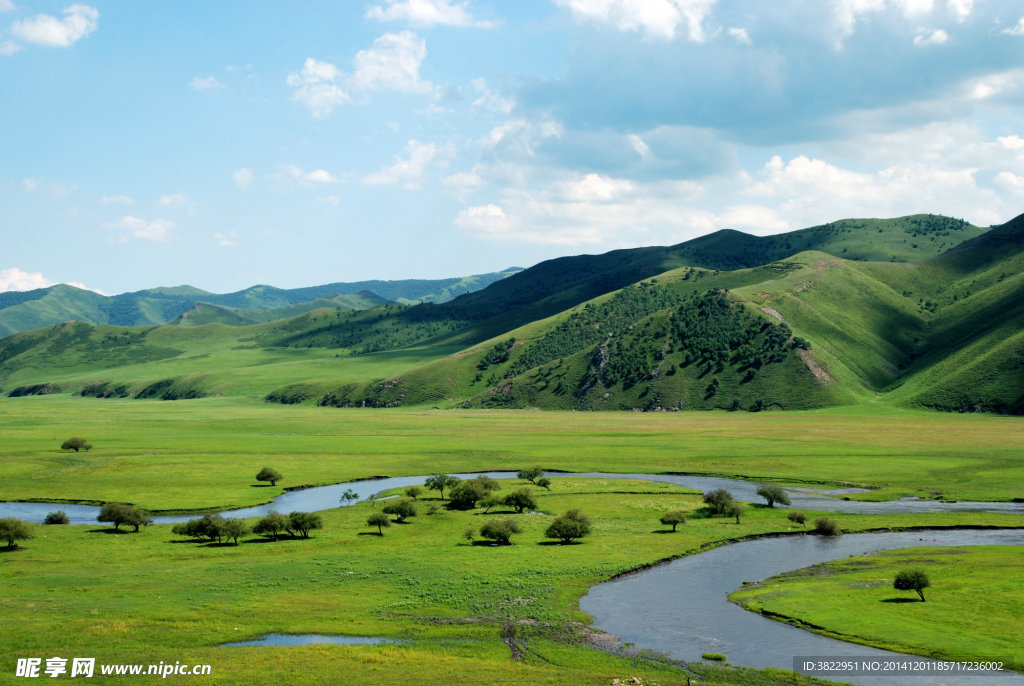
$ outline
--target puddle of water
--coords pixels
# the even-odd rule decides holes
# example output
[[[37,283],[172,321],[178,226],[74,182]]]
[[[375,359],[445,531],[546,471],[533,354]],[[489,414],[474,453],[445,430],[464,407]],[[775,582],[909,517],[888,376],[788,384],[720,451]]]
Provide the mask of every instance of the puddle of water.
[[[381,637],[354,636],[330,634],[283,634],[273,633],[251,640],[222,644],[222,647],[271,647],[317,645],[324,644],[347,645],[376,645],[401,643],[400,640]]]

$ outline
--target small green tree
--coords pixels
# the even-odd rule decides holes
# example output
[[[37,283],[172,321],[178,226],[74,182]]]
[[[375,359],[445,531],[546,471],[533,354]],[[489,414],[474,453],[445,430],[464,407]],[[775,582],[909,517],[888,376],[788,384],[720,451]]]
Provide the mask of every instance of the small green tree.
[[[723,514],[730,517],[735,517],[736,525],[741,523],[740,519],[747,507],[743,503],[735,501],[732,501],[727,505]]]
[[[320,514],[294,511],[290,513],[288,517],[287,531],[293,535],[297,532],[303,538],[309,538],[309,531],[323,528],[323,522]]]
[[[481,528],[480,533],[482,537],[506,545],[511,545],[510,539],[511,535],[523,532],[521,527],[513,518],[504,518],[502,519],[493,519],[486,522]]]
[[[176,524],[172,527],[172,534],[185,536],[199,540],[208,540],[212,542],[221,542],[226,521],[221,515],[206,514],[199,518],[192,519],[182,523]]]
[[[452,488],[461,481],[457,477],[446,474],[439,473],[428,477],[425,481],[426,489],[439,491],[441,500],[444,500],[444,490]]]
[[[239,519],[226,519],[222,527],[222,534],[224,538],[230,538],[237,547],[239,538],[248,534],[250,530],[248,525],[243,521]]]
[[[545,537],[560,539],[564,545],[570,543],[589,534],[591,530],[590,518],[577,509],[572,509],[555,519],[545,532]]]
[[[381,512],[375,512],[370,515],[367,520],[367,526],[376,526],[378,529],[378,535],[383,536],[382,528],[391,526],[391,520],[387,515]]]
[[[540,477],[535,480],[535,484],[539,487],[545,488],[550,491],[552,480],[547,477]]]
[[[287,530],[288,526],[288,519],[282,514],[276,511],[272,511],[258,521],[252,529],[253,533],[278,540],[281,533]]]
[[[0,540],[4,540],[7,542],[6,549],[13,549],[17,547],[16,541],[29,539],[33,537],[32,524],[13,518],[2,518],[0,521]]]
[[[358,501],[359,497],[357,493],[353,489],[349,488],[340,496],[340,501],[344,506],[348,506],[357,501]]]
[[[521,513],[525,510],[536,510],[537,504],[528,488],[524,487],[510,493],[505,496],[502,500],[503,504],[513,507],[516,513]]]
[[[77,453],[81,450],[89,451],[93,446],[85,439],[80,437],[71,437],[63,442],[61,446],[61,450],[73,450]]]
[[[761,484],[757,490],[757,494],[765,499],[769,507],[773,507],[776,502],[783,505],[791,505],[791,499],[782,487],[774,484]]]
[[[50,525],[66,525],[70,523],[68,515],[62,510],[47,513],[43,524]]]
[[[671,526],[673,532],[676,532],[678,524],[685,523],[686,519],[686,511],[682,510],[675,510],[665,513],[659,520],[661,524]]]
[[[406,488],[404,492],[406,496],[415,500],[423,493],[423,487],[417,485],[413,485]]]
[[[799,524],[802,526],[806,526],[806,522],[807,516],[802,512],[795,511],[788,513],[787,518],[790,521],[794,523]]]
[[[922,590],[931,585],[927,575],[922,569],[912,569],[910,570],[902,570],[896,574],[893,586],[896,590],[913,590],[918,594],[922,602],[926,600]]]
[[[488,477],[483,476],[459,482],[449,492],[450,507],[456,509],[473,509],[477,502],[498,488],[497,481]]]
[[[733,502],[733,497],[730,492],[724,489],[716,489],[703,494],[703,501],[707,504],[710,511],[714,514],[724,514],[725,510],[729,503]]]
[[[815,525],[814,532],[820,535],[832,537],[840,535],[842,533],[837,521],[824,517],[815,520]]]
[[[276,486],[276,482],[283,478],[282,474],[275,469],[265,465],[258,473],[255,477],[257,481],[269,481],[272,486]]]
[[[534,483],[536,479],[544,475],[545,470],[538,466],[519,470],[517,474],[518,478]]]
[[[133,505],[124,503],[105,503],[102,507],[96,521],[113,523],[117,532],[121,524],[132,526],[134,532],[138,532],[140,526],[152,524],[152,520],[148,511]]]
[[[400,523],[405,521],[408,518],[417,516],[417,509],[411,499],[399,499],[388,502],[382,509],[382,513],[391,514],[396,517],[395,521]]]
[[[503,499],[492,493],[485,496],[478,501],[477,505],[484,508],[484,513],[488,514],[493,507],[503,504]]]

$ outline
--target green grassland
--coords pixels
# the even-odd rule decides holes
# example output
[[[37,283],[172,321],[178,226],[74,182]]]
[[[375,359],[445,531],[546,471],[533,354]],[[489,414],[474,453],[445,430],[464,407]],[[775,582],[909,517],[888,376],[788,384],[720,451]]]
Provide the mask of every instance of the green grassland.
[[[826,635],[878,647],[951,660],[993,659],[1019,662],[1024,641],[1024,626],[1020,621],[1024,608],[1018,581],[1024,577],[1024,550],[1016,546],[969,546],[889,550],[826,563],[783,574],[734,592],[729,599],[751,610],[769,612]],[[915,593],[893,590],[893,581],[899,570],[920,568],[929,576],[932,586],[924,590],[926,602],[920,602]]]
[[[0,660],[0,681],[12,680],[15,656],[96,656],[99,662],[184,662],[213,664],[217,684],[271,683],[312,684],[343,683],[357,673],[363,683],[526,683],[608,683],[638,675],[645,683],[686,684],[686,673],[660,660],[598,652],[577,602],[589,586],[618,573],[743,537],[794,530],[784,511],[754,506],[737,526],[732,519],[702,517],[698,496],[673,486],[643,482],[555,478],[550,492],[534,488],[541,514],[515,515],[525,529],[506,547],[471,545],[462,534],[489,518],[480,511],[425,513],[433,498],[420,503],[421,515],[378,536],[364,524],[372,509],[369,503],[323,512],[324,528],[311,538],[268,542],[249,536],[237,546],[202,545],[174,536],[166,525],[148,527],[136,534],[113,534],[102,526],[36,527],[37,537],[1,554],[6,579],[0,598],[5,654]],[[370,635],[401,639],[407,643],[382,647],[222,648],[220,643],[249,639],[268,632]],[[937,524],[1016,525],[1020,518],[1009,515],[965,514],[953,516],[849,516],[841,519],[845,530]],[[595,532],[578,545],[544,546],[543,531],[554,515],[576,507],[591,515]],[[805,683],[794,677],[708,667],[696,668],[702,683]],[[694,514],[674,535],[656,521],[664,511],[683,508]]]

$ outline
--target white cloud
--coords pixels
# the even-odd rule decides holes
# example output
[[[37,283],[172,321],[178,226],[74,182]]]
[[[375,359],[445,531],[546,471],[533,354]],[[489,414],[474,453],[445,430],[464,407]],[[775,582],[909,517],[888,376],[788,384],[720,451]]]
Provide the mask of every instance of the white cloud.
[[[123,195],[117,195],[115,196],[102,196],[101,201],[103,205],[133,205],[134,199],[129,196]]]
[[[639,135],[634,134],[630,134],[626,137],[631,146],[641,159],[645,161],[652,159],[653,155],[648,145]]]
[[[329,63],[307,58],[301,72],[291,74],[287,79],[287,84],[296,90],[292,98],[305,105],[316,118],[330,114],[334,107],[349,101],[349,96],[338,84],[343,75],[337,67]]]
[[[12,0],[0,0],[0,12],[14,11],[15,6]]]
[[[379,171],[366,175],[362,180],[368,184],[387,184],[402,183],[405,188],[414,188],[418,186],[421,177],[427,165],[440,154],[450,155],[452,150],[439,147],[433,143],[425,144],[413,139],[408,141],[405,149],[407,154],[407,158],[398,158],[393,165],[384,168]]]
[[[748,32],[745,28],[739,27],[728,28],[728,33],[736,42],[747,45],[751,45],[752,42]]]
[[[479,95],[476,100],[473,101],[472,106],[485,108],[489,110],[506,114],[510,113],[514,108],[516,103],[514,98],[504,96],[490,89],[483,78],[478,78],[471,81],[472,85]]]
[[[494,204],[487,204],[467,208],[459,213],[455,220],[456,225],[484,238],[496,238],[501,239],[514,237],[509,235],[510,223],[508,217],[502,208]]]
[[[237,187],[243,189],[248,188],[252,182],[254,177],[253,173],[250,169],[243,167],[233,173],[234,182]]]
[[[187,197],[183,194],[178,193],[174,194],[163,195],[159,199],[159,204],[166,207],[174,207],[184,205],[187,201]]]
[[[426,93],[434,90],[433,85],[419,78],[420,67],[427,54],[425,40],[413,32],[405,31],[399,33],[387,33],[375,39],[373,47],[358,52],[353,60],[355,69],[349,81],[353,90],[393,90],[401,92]]]
[[[199,91],[212,90],[216,90],[224,87],[223,84],[214,76],[212,75],[204,78],[194,77],[190,82],[190,87]]]
[[[307,185],[322,183],[337,183],[339,180],[324,169],[319,169],[308,172],[294,164],[288,163],[280,166],[284,176],[300,182]]]
[[[988,75],[971,81],[967,83],[968,97],[975,100],[982,100],[998,96],[1004,96],[1024,91],[1024,69],[1017,69],[1001,73]]]
[[[385,0],[385,5],[374,5],[368,8],[365,17],[383,21],[406,21],[415,26],[426,27],[437,25],[464,27],[491,28],[496,23],[476,20],[468,10],[468,1],[456,2],[449,0]]]
[[[19,52],[22,48],[14,42],[8,40],[0,41],[0,56],[9,56]]]
[[[575,18],[613,26],[622,31],[641,31],[646,37],[673,41],[678,27],[685,24],[688,37],[692,42],[703,43],[706,38],[703,23],[718,0],[555,0],[557,5],[568,8]]]
[[[913,44],[918,47],[932,45],[940,45],[948,42],[949,36],[947,32],[941,29],[937,29],[929,31],[928,29],[919,29],[913,40]]]
[[[322,169],[318,169],[302,175],[304,180],[316,183],[326,183],[335,182],[336,180],[330,173]]]
[[[1014,36],[1024,36],[1024,17],[1022,17],[1015,26],[1007,29],[1004,29],[1001,33]]]
[[[958,22],[962,23],[969,17],[973,10],[974,0],[948,0],[947,5],[949,9],[955,16]]]
[[[149,221],[133,216],[125,216],[121,220],[108,224],[109,227],[122,231],[121,240],[126,241],[131,237],[159,242],[164,242],[170,237],[171,231],[175,226],[174,222],[160,219]]]
[[[226,234],[222,233],[214,233],[213,236],[219,246],[224,247],[233,247],[238,245],[237,240],[237,234],[235,231],[231,231]]]
[[[1024,175],[1020,175],[1007,171],[1003,171],[996,175],[994,179],[994,183],[1004,187],[1013,192],[1018,193],[1024,192]]]
[[[999,145],[1008,150],[1024,150],[1024,139],[1015,134],[1003,137],[998,137],[997,141]]]
[[[454,194],[457,198],[464,199],[469,195],[483,186],[485,181],[475,170],[470,172],[460,172],[449,176],[442,179],[442,183],[451,188]]]
[[[27,272],[17,268],[0,269],[0,292],[15,291],[25,291],[51,287],[59,283],[45,277],[41,272]],[[107,295],[102,291],[91,288],[79,282],[67,282],[67,284],[83,290],[89,290],[103,295]]]
[[[99,14],[95,8],[82,4],[72,4],[64,10],[62,20],[48,14],[39,14],[32,18],[16,21],[11,26],[11,34],[24,41],[45,46],[68,47],[95,30]]]
[[[39,188],[41,184],[42,180],[38,178],[31,177],[23,178],[22,184],[24,188],[27,192],[31,192]]]

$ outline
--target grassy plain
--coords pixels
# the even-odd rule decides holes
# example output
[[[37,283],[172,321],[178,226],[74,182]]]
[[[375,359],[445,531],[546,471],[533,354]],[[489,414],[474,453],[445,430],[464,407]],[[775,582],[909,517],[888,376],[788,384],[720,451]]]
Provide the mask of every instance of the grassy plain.
[[[1024,603],[1018,582],[1024,577],[1024,550],[1016,546],[972,546],[899,549],[884,551],[816,565],[780,575],[755,586],[746,587],[730,595],[730,599],[754,611],[765,610],[818,627],[815,631],[846,640],[898,651],[954,660],[1014,660],[1019,670],[1024,642]],[[924,590],[926,602],[920,602],[916,593],[893,590],[893,580],[900,569],[921,568],[929,575],[932,586]]]

